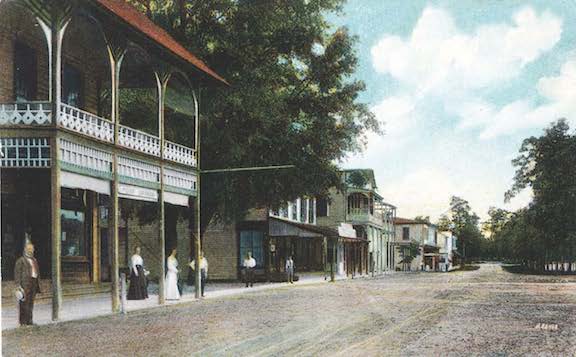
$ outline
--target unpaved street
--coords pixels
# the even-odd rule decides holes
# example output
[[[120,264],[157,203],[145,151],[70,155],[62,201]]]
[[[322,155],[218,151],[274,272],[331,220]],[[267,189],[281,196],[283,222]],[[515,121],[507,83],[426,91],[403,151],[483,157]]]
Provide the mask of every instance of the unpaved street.
[[[389,355],[574,355],[576,351],[576,278],[516,275],[506,272],[498,264],[483,264],[479,270],[447,273],[400,273],[372,279],[359,279],[307,286],[282,288],[247,294],[233,298],[214,299],[132,313],[126,316],[115,316],[3,332],[3,352],[6,356],[27,355],[80,355],[84,356],[125,355],[151,356],[166,355],[240,355],[253,356],[286,355],[317,356],[340,354],[346,356]]]

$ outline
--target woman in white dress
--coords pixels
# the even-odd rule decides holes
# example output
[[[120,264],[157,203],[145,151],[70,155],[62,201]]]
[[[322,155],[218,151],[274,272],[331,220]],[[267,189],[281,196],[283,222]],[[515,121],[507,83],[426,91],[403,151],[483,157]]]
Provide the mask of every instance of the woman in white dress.
[[[178,288],[178,274],[179,270],[177,269],[178,263],[176,257],[176,249],[173,249],[170,255],[167,259],[167,270],[165,284],[165,298],[168,300],[180,300],[180,294]]]

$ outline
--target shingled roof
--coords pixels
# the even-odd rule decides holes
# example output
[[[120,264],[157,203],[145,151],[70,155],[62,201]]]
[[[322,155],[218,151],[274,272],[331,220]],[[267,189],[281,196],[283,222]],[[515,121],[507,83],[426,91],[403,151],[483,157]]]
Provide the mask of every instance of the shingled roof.
[[[191,64],[196,68],[205,74],[221,83],[228,85],[227,81],[211,69],[201,60],[186,49],[164,30],[158,26],[145,15],[129,4],[124,0],[93,0],[106,10],[137,31],[143,34],[151,40],[163,47],[178,57]]]

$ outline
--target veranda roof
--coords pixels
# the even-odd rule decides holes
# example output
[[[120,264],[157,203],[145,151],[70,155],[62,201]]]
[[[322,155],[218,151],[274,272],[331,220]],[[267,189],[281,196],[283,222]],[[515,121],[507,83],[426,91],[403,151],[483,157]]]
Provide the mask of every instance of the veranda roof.
[[[201,60],[187,50],[163,29],[158,26],[145,15],[129,4],[124,0],[93,0],[103,8],[137,31],[143,34],[153,41],[161,46],[176,56],[191,64],[197,69],[218,82],[228,85],[228,82],[211,69]]]

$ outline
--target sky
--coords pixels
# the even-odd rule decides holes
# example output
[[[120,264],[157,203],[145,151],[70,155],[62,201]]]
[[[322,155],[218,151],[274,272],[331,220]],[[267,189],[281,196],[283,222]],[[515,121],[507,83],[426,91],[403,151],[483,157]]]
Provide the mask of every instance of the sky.
[[[509,203],[504,203],[504,193],[511,187],[515,170],[511,163],[525,137],[541,134],[543,129],[559,118],[566,118],[574,129],[576,120],[576,0],[524,0],[462,0],[440,1],[398,0],[348,0],[342,14],[328,18],[336,27],[345,26],[359,39],[356,48],[360,63],[355,78],[363,80],[367,87],[360,100],[368,104],[377,118],[384,123],[384,135],[369,134],[367,147],[363,153],[349,156],[341,165],[345,168],[372,168],[375,172],[379,191],[386,201],[397,206],[397,215],[401,217],[429,216],[434,220],[447,211],[451,195],[457,195],[469,201],[473,210],[482,218],[486,218],[490,206],[514,210],[526,205],[531,199],[531,192],[526,190]]]

